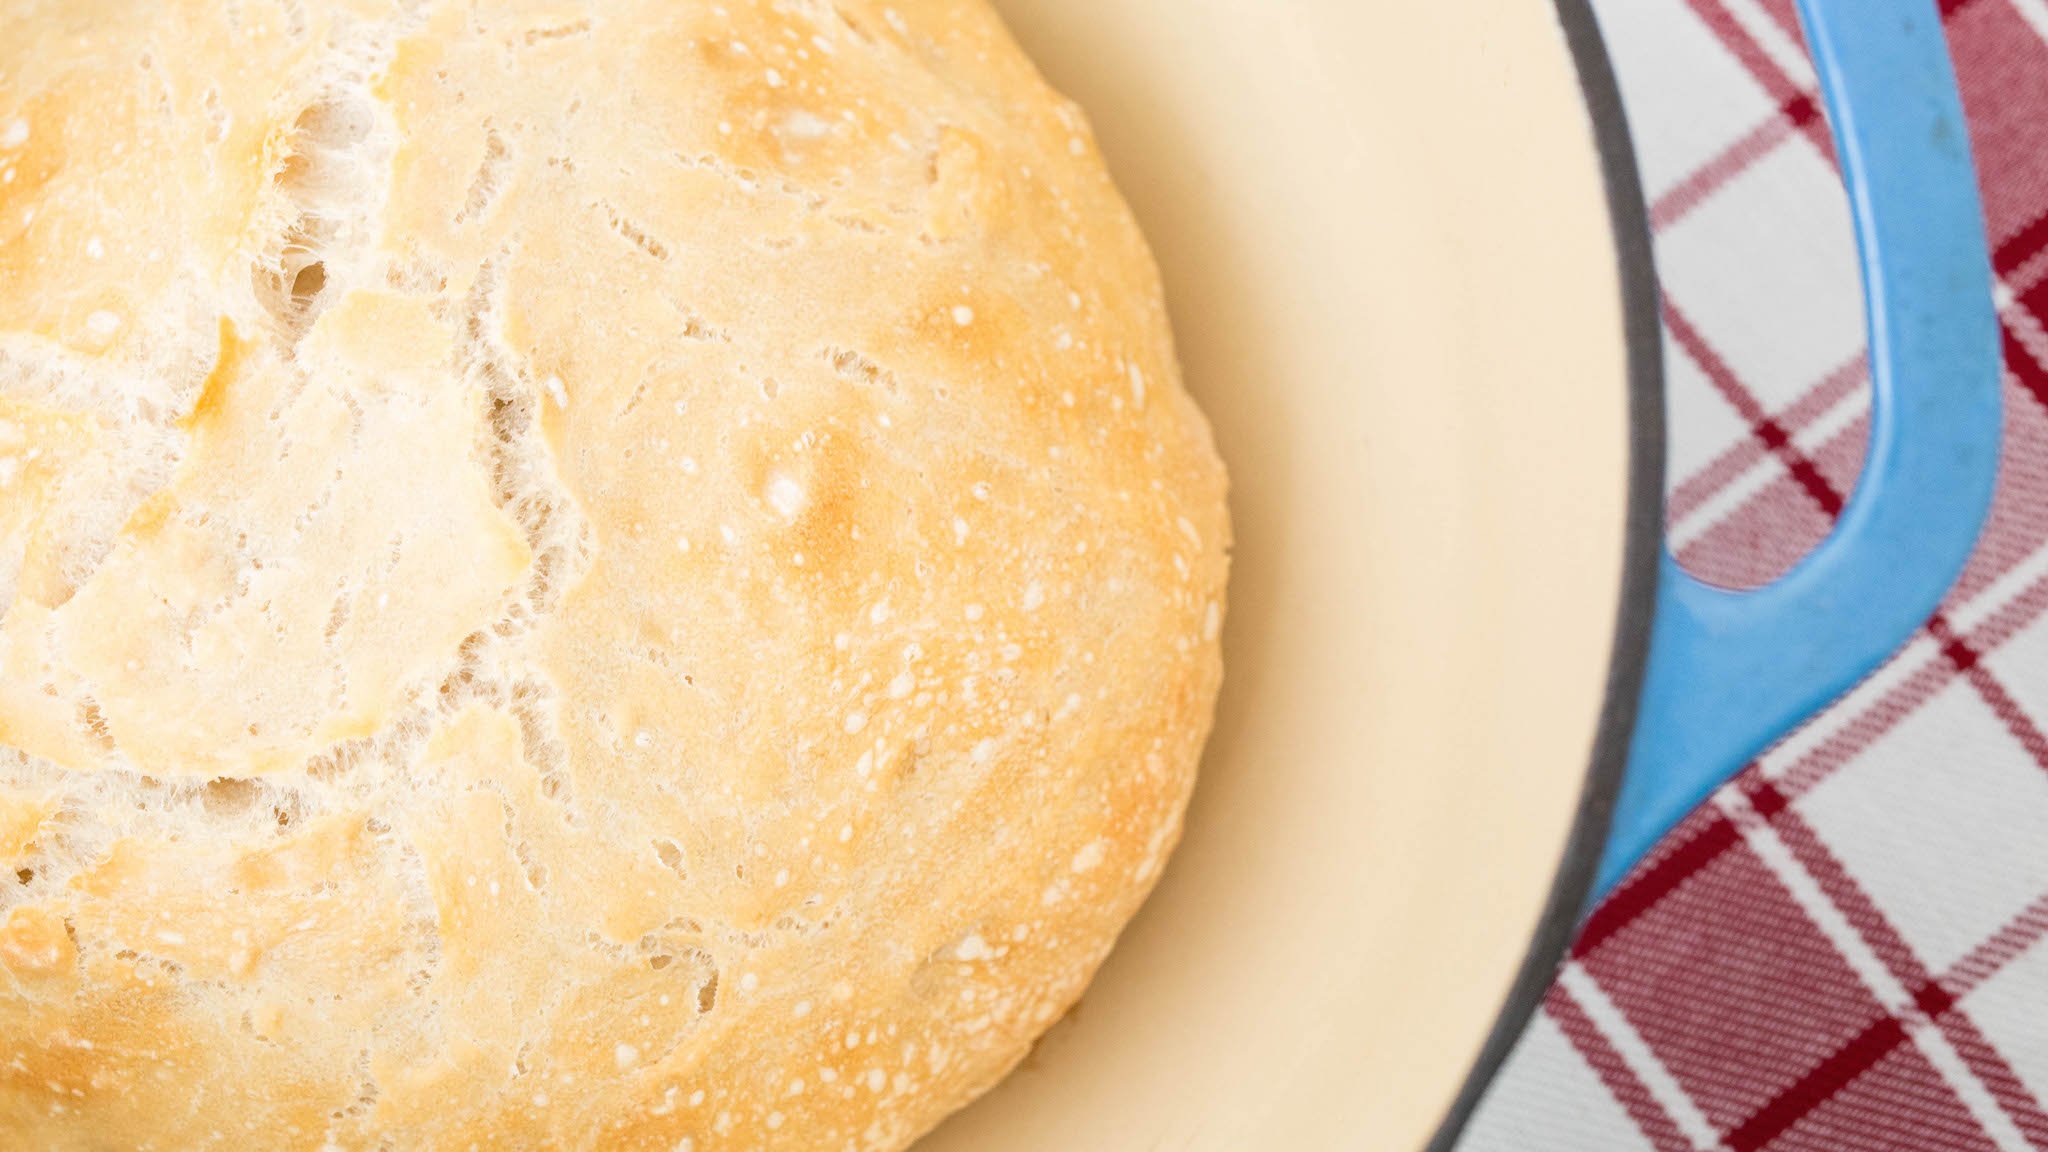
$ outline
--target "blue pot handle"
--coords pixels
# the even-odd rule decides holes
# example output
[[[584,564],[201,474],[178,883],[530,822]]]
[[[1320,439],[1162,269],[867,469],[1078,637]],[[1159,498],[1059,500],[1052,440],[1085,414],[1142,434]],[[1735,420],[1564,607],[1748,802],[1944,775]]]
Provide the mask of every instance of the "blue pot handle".
[[[1640,713],[1593,897],[1605,896],[1683,816],[1781,737],[1882,664],[1934,612],[1970,557],[1990,507],[2001,443],[2001,359],[1982,211],[1956,82],[1935,0],[1800,0],[1799,6],[1820,77],[1854,211],[1866,290],[1874,406],[1864,474],[1832,537],[1790,574],[1767,588],[1742,594],[1708,586],[1684,573],[1665,552]]]

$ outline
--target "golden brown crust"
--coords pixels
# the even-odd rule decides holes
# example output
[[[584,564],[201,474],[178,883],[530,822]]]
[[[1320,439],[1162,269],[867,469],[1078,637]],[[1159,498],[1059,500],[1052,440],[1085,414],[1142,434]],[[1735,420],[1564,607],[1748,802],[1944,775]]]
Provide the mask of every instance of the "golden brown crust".
[[[188,2],[0,0],[0,794],[0,857],[22,880],[0,888],[0,1130],[47,1148],[898,1149],[1001,1076],[1078,995],[1170,851],[1212,708],[1229,528],[1209,433],[1180,387],[1154,267],[1075,110],[1047,88],[975,0]]]

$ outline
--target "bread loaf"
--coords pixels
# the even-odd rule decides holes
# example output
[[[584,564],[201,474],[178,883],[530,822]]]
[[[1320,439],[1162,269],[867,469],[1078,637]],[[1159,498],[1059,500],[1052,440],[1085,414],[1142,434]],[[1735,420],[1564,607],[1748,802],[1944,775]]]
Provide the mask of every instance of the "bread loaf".
[[[1048,89],[979,0],[0,0],[0,1145],[12,1150],[897,1150],[1000,1078],[1079,996],[1175,844],[1214,699],[1229,529],[1210,433],[1180,385],[1155,267],[1075,108]]]

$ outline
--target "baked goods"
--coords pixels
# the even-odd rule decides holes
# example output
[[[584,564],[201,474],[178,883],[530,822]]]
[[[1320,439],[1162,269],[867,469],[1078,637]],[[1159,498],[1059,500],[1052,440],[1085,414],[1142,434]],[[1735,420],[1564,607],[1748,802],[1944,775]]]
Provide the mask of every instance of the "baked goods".
[[[897,1149],[999,1078],[1078,996],[1174,844],[1220,676],[1217,646],[1228,540],[1222,468],[1178,378],[1155,268],[1074,107],[1050,92],[978,0],[519,0],[0,0],[0,878],[0,1134],[33,1149]]]

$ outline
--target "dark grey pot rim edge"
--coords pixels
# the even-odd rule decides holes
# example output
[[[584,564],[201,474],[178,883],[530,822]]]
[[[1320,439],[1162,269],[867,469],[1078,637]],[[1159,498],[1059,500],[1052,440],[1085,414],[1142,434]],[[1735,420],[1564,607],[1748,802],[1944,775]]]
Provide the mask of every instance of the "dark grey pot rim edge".
[[[1588,775],[1570,837],[1535,936],[1480,1055],[1426,1152],[1451,1152],[1544,999],[1577,930],[1606,838],[1623,775],[1648,655],[1661,554],[1666,442],[1666,418],[1659,293],[1647,209],[1633,143],[1612,64],[1589,0],[1553,0],[1573,57],[1601,162],[1622,290],[1629,390],[1630,451],[1622,591],[1606,690]]]

